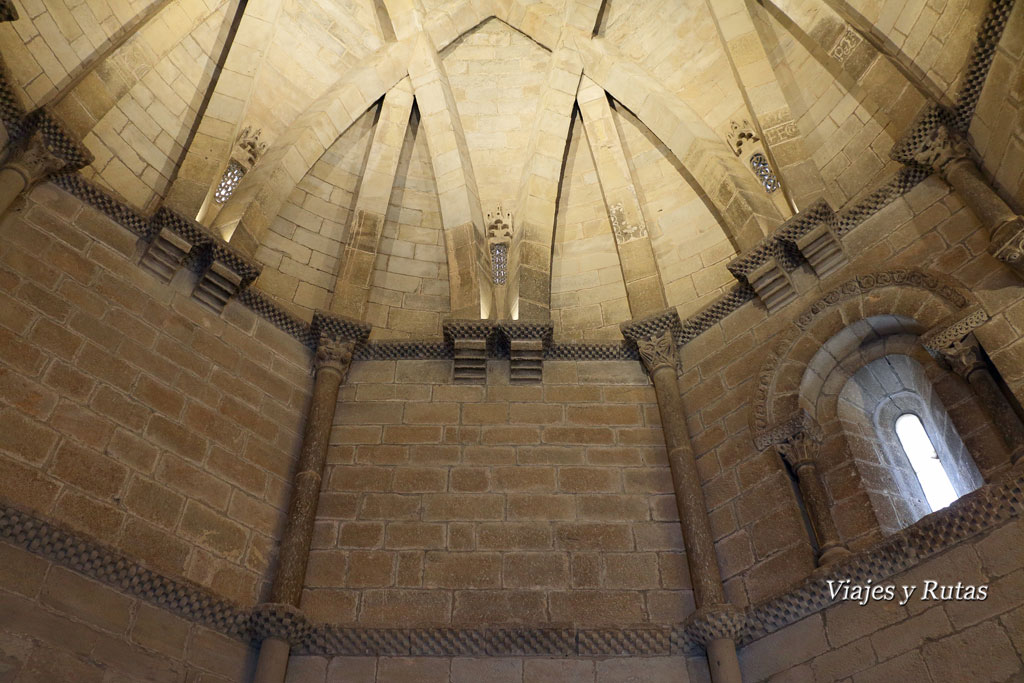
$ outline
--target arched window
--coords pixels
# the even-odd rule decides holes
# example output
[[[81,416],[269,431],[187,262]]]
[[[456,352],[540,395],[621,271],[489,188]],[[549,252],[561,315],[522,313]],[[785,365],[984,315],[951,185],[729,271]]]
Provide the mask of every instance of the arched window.
[[[948,506],[958,497],[920,418],[912,413],[904,413],[896,419],[894,428],[900,443],[916,475],[930,507],[932,511]]]

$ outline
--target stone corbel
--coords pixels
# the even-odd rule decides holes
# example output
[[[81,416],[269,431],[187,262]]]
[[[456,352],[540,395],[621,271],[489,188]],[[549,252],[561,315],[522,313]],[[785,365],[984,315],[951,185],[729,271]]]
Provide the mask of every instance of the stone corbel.
[[[161,207],[150,220],[146,230],[149,237],[142,237],[146,244],[139,264],[165,282],[169,282],[181,268],[187,268],[197,273],[198,277],[192,292],[192,297],[218,314],[222,312],[228,301],[251,284],[259,275],[261,267],[245,258],[221,239],[211,234],[201,225],[184,217],[167,207]]]
[[[209,250],[209,257],[199,269],[199,276],[191,296],[217,313],[222,312],[228,301],[239,292],[249,286],[259,275],[261,268],[247,260],[223,243],[216,243]]]
[[[543,362],[546,348],[550,345],[553,333],[553,324],[549,322],[509,321],[502,321],[497,326],[509,345],[510,365],[510,383],[541,383],[543,374]]]
[[[181,268],[192,248],[192,244],[169,228],[161,225],[157,232],[147,243],[140,259],[140,265],[154,275],[164,283],[169,283]]]
[[[489,346],[494,342],[495,323],[484,320],[453,320],[444,321],[443,328],[445,339],[452,345],[454,358],[453,371],[453,383],[472,383],[479,384],[486,383],[486,372]]]
[[[823,279],[843,266],[849,261],[841,240],[831,223],[823,221],[813,226],[810,230],[795,240],[795,244],[819,279]]]

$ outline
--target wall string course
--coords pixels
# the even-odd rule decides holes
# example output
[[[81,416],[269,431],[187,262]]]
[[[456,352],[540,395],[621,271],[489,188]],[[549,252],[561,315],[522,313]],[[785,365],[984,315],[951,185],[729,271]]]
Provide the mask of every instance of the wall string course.
[[[188,581],[166,577],[141,565],[117,550],[0,501],[0,539],[233,638],[251,642],[275,629],[300,643],[295,653],[331,656],[631,656],[694,654],[700,651],[701,634],[694,620],[657,627],[611,629],[563,628],[437,628],[401,629],[353,628],[335,624],[311,624],[295,613],[284,619],[269,618],[259,607],[247,610]],[[929,558],[1024,514],[1024,473],[1017,471],[994,483],[986,485],[915,524],[788,589],[745,610],[747,629],[740,632],[739,643],[743,646],[837,603],[829,597],[826,579],[850,578],[855,582],[879,581],[915,566]]]

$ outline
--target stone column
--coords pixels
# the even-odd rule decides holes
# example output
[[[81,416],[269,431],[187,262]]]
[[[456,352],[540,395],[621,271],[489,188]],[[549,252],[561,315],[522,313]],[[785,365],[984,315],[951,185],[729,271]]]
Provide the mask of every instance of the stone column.
[[[629,322],[622,326],[624,336],[636,342],[642,360],[654,383],[686,553],[697,610],[688,627],[706,647],[712,679],[716,683],[738,683],[741,679],[734,639],[742,629],[742,614],[733,606],[726,602],[706,505],[686,423],[686,416],[679,388],[677,374],[678,357],[673,330],[681,326],[674,309],[643,320]]]
[[[41,132],[38,130],[13,148],[6,162],[0,169],[0,216],[6,213],[15,199],[36,183],[63,168],[67,162],[48,148]]]
[[[988,365],[983,356],[981,346],[972,332],[940,351],[942,357],[958,375],[967,380],[985,408],[1010,451],[1011,466],[1024,461],[1024,425],[992,375]]]
[[[336,408],[339,389],[351,362],[355,343],[322,337],[316,353],[314,386],[304,431],[302,447],[294,479],[286,526],[281,540],[277,567],[269,603],[260,606],[256,614],[261,620],[279,626],[303,623],[304,619],[298,610],[314,526],[323,470],[327,455],[330,435]],[[254,679],[258,683],[281,683],[284,679],[291,642],[286,633],[297,631],[293,628],[266,628]]]
[[[789,436],[784,437],[776,443],[775,448],[780,455],[794,471],[798,479],[798,485],[819,546],[818,564],[823,567],[849,555],[849,551],[842,542],[829,506],[826,491],[820,474],[816,465],[816,457],[820,447],[820,439],[815,430],[802,427]]]
[[[914,161],[939,173],[960,195],[988,231],[990,239],[989,253],[1008,264],[1024,278],[1024,218],[1018,215],[1002,200],[982,174],[970,155],[969,145],[943,124],[936,124],[914,152],[912,157]]]

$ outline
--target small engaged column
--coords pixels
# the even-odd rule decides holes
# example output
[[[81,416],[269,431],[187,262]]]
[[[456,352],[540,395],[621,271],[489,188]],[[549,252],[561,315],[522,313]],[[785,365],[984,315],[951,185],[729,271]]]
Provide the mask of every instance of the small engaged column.
[[[943,124],[937,124],[911,156],[915,162],[940,174],[950,186],[954,188],[988,231],[990,242],[989,252],[998,259],[1006,263],[1024,278],[1024,218],[1016,214],[1002,199],[984,177],[971,155],[968,143]]]
[[[823,481],[816,465],[816,458],[820,445],[820,440],[808,429],[802,428],[792,435],[781,439],[774,447],[796,474],[800,491],[819,547],[818,565],[823,567],[851,554],[842,542],[832,515]]]
[[[1010,452],[1010,464],[1015,465],[1024,461],[1024,425],[993,377],[983,356],[980,344],[972,332],[939,352],[955,373],[967,380],[989,415]]]
[[[716,683],[739,683],[741,679],[735,641],[744,626],[743,612],[726,601],[704,496],[686,424],[686,416],[678,384],[677,373],[678,357],[672,329],[678,326],[678,318],[674,310],[643,320],[623,324],[623,335],[636,342],[640,356],[654,383],[686,553],[697,609],[687,629],[706,647],[712,680]]]
[[[272,587],[270,602],[258,606],[253,617],[258,637],[263,636],[254,682],[259,683],[281,683],[284,679],[291,647],[304,633],[306,622],[298,608],[302,592],[320,492],[322,474],[327,455],[330,435],[340,386],[349,370],[355,343],[322,338],[315,355],[315,380],[290,502],[286,527],[281,540],[277,570]]]

